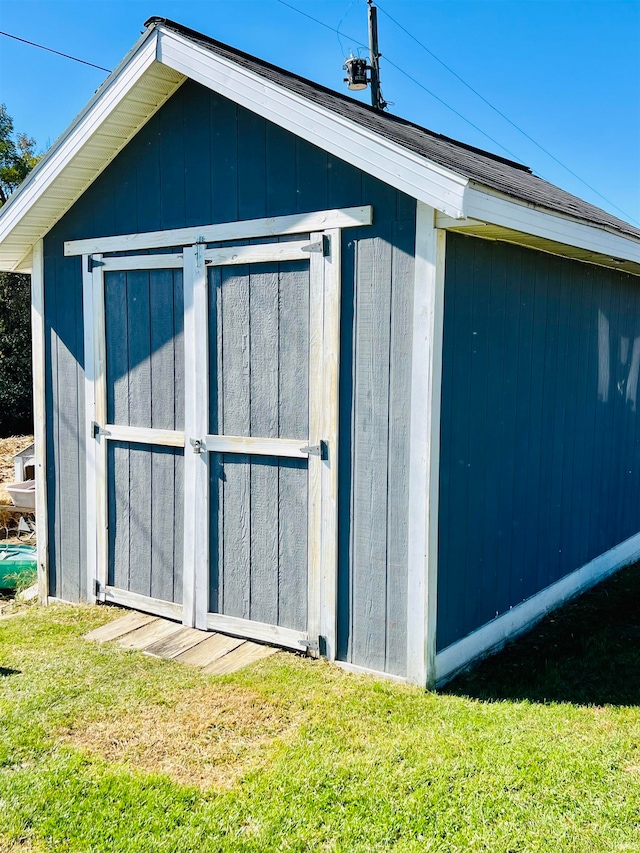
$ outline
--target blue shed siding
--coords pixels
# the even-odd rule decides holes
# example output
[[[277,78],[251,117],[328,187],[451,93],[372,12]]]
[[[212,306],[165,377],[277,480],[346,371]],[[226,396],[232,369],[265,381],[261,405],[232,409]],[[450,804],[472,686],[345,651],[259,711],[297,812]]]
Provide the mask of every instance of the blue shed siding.
[[[502,243],[449,233],[446,256],[441,441],[438,602],[438,651],[640,531],[640,430],[638,372],[640,365],[640,280],[629,275]]]
[[[82,300],[80,259],[62,259],[63,240],[157,230],[361,204],[374,205],[374,226],[344,233],[342,355],[341,362],[339,652],[344,660],[401,674],[405,671],[406,555],[408,440],[405,421],[410,402],[411,313],[416,202],[315,147],[189,80],[154,116],[45,238],[46,323],[50,350],[47,363],[48,437],[51,562],[51,594],[73,600],[84,594],[84,495]]]

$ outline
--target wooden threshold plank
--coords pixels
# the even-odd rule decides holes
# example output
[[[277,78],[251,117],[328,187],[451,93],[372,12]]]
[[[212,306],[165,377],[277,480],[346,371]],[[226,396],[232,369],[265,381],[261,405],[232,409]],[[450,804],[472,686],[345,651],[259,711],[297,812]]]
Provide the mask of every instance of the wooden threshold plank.
[[[192,628],[182,626],[181,630],[165,638],[158,640],[147,647],[144,651],[146,654],[168,659],[174,658],[199,644],[211,636],[208,632],[202,631]]]
[[[245,642],[244,640],[220,634],[214,634],[188,651],[176,657],[175,660],[193,666],[204,667],[233,650]]]
[[[158,641],[176,633],[181,630],[182,626],[181,624],[159,618],[155,618],[152,622],[127,635],[118,641],[123,648],[132,649],[143,651],[150,645]]]
[[[131,611],[124,616],[91,631],[85,635],[84,639],[100,642],[104,642],[117,639],[146,625],[156,618],[151,615],[142,613],[135,611]]]
[[[220,675],[232,673],[237,671],[257,661],[273,655],[279,650],[268,645],[256,644],[248,641],[203,668],[203,672],[207,674]]]

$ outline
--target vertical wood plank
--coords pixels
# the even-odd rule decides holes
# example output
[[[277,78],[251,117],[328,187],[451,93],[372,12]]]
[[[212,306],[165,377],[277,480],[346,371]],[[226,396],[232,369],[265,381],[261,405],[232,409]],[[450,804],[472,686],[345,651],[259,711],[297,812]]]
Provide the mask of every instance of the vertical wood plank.
[[[182,96],[184,100],[184,135],[188,143],[184,162],[185,178],[185,225],[207,224],[211,222],[212,202],[208,178],[211,172],[210,117],[210,95],[208,89],[190,80],[183,83]]]
[[[107,423],[130,425],[129,406],[129,376],[130,368],[129,345],[128,300],[127,274],[123,272],[108,272],[104,275],[105,347],[105,370],[106,409],[105,418]]]
[[[185,501],[184,497],[185,485],[184,462],[185,450],[174,451],[174,521],[175,525],[174,532],[173,581],[173,592],[172,599],[175,603],[182,604],[183,600],[184,572],[184,537]]]
[[[389,381],[389,444],[387,466],[389,502],[387,525],[388,557],[387,632],[385,672],[406,676],[407,659],[408,529],[410,461],[409,456],[410,418],[407,412],[407,400],[411,400],[412,334],[412,320],[414,281],[415,224],[410,222],[394,224],[392,264],[390,362]]]
[[[245,110],[238,110],[238,161],[241,166],[238,170],[238,214],[240,219],[250,219],[263,217],[266,213],[266,159],[265,155],[266,137],[266,121],[256,114]]]
[[[128,382],[129,388],[129,425],[147,428],[151,427],[152,387],[151,380],[151,347],[149,271],[129,271],[127,275],[128,295],[127,293],[129,368]]]
[[[238,105],[219,95],[210,91],[211,180],[212,222],[215,223],[238,220]]]
[[[160,146],[161,133],[159,116],[157,112],[141,129],[136,136],[137,160],[136,176],[137,184],[137,226],[140,232],[160,230],[161,193]],[[97,233],[103,234],[112,233],[100,229]]]
[[[183,270],[173,270],[174,305],[173,309],[174,325],[173,337],[174,357],[174,430],[184,430],[185,408],[185,353],[184,330],[184,303],[183,280]]]
[[[224,401],[223,434],[250,435],[251,423],[250,378],[250,296],[248,268],[240,267],[231,272],[223,271],[222,296],[222,309],[224,321],[222,341],[222,393]],[[224,478],[223,498],[224,504],[223,535],[224,539],[223,588],[222,613],[245,618],[250,618],[251,554],[250,490],[251,483],[250,457],[242,455],[223,456]]]
[[[33,248],[33,261],[31,273],[31,311],[33,390],[34,424],[34,443],[36,491],[36,539],[38,570],[38,597],[41,604],[47,604],[49,585],[49,555],[46,428],[47,421],[46,392],[46,343],[44,289],[45,285],[44,268],[44,250],[43,241],[39,239]]]
[[[264,437],[279,437],[279,342],[286,346],[286,342],[279,341],[278,314],[278,266],[262,264],[251,269],[249,284],[250,298],[250,435]],[[253,620],[277,625],[278,613],[278,549],[279,531],[278,506],[278,470],[277,459],[251,457],[250,534],[251,571],[250,616]],[[295,389],[289,389],[288,393],[295,394]]]
[[[463,563],[467,571],[467,582],[475,591],[465,595],[464,619],[471,624],[482,610],[484,603],[481,591],[485,568],[482,558],[485,528],[484,518],[486,470],[486,443],[489,430],[495,429],[495,421],[486,415],[487,385],[492,380],[487,367],[490,343],[487,333],[491,290],[491,244],[485,241],[475,241],[475,250],[473,260],[473,288],[470,348],[470,412],[474,412],[473,423],[469,422],[469,438],[468,465],[470,472],[466,504],[462,510],[466,520],[468,540],[474,544],[473,549],[468,549]]]
[[[170,98],[159,113],[160,136],[159,141],[160,174],[161,178],[160,213],[161,229],[169,229],[183,227],[186,223],[185,165],[184,100],[180,98]]]
[[[151,539],[146,543],[151,553],[151,597],[165,601],[174,601],[174,547],[175,531],[180,523],[175,514],[174,453],[173,448],[155,447],[150,451],[151,473],[150,489],[152,498],[151,507]]]
[[[174,335],[175,331],[174,312],[174,275],[172,270],[153,270],[149,272],[150,292],[150,351],[151,411],[150,426],[155,429],[170,429],[175,429],[176,359]]]
[[[60,547],[57,553],[62,570],[61,575],[60,593],[65,600],[78,601],[80,596],[80,534],[82,522],[79,518],[72,498],[79,492],[80,467],[78,439],[79,425],[83,418],[79,410],[80,401],[77,374],[77,360],[81,351],[82,334],[77,324],[75,313],[76,301],[81,291],[81,274],[79,258],[73,263],[59,255],[56,262],[57,271],[56,280],[63,285],[57,292],[57,312],[58,406],[59,447],[57,460],[57,473],[60,491],[58,503],[60,516],[56,519],[60,537]]]
[[[358,256],[356,369],[354,415],[353,601],[352,616],[353,655],[360,664],[383,672],[385,664],[387,583],[387,520],[388,498],[387,478],[388,422],[388,382],[381,382],[379,378],[388,376],[390,352],[391,261],[391,227],[385,224],[376,229],[377,235],[360,241]]]
[[[296,209],[296,180],[295,137],[287,131],[271,123],[267,123],[266,128],[266,216],[273,216],[287,214]]]
[[[279,276],[279,437],[290,437],[308,440],[309,434],[309,265],[305,262],[282,265]],[[307,576],[308,572],[307,551],[307,520],[308,514],[307,459],[279,459],[278,488],[279,537],[278,574],[278,625],[305,631],[307,627]]]

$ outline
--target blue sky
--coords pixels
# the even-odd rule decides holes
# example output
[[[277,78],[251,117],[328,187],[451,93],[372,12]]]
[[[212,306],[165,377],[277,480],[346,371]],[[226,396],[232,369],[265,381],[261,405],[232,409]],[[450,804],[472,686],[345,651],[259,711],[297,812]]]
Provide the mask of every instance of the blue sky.
[[[392,105],[391,111],[446,135],[527,163],[534,172],[616,215],[640,225],[640,0],[380,0],[379,20],[383,94]],[[286,0],[343,33],[340,37],[274,0],[0,0],[0,29],[112,69],[140,35],[145,20],[154,14],[169,17],[246,51],[336,89],[343,89],[343,57],[367,39],[365,0]],[[0,36],[0,99],[14,118],[16,129],[35,137],[39,149],[47,146],[65,129],[106,75],[101,72]],[[387,12],[511,120],[608,200],[589,189],[486,105],[383,13]]]

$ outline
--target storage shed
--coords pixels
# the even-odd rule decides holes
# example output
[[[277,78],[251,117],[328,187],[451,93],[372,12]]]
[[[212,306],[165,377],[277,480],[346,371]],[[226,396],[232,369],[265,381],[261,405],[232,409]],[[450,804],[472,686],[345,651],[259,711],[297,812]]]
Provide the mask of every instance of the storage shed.
[[[535,177],[528,168],[380,112],[165,19],[152,18],[138,42],[0,213],[0,267],[32,275],[39,567],[42,600],[114,602],[209,629],[322,655],[354,670],[378,672],[432,687],[525,628],[552,608],[640,555],[640,230]]]

